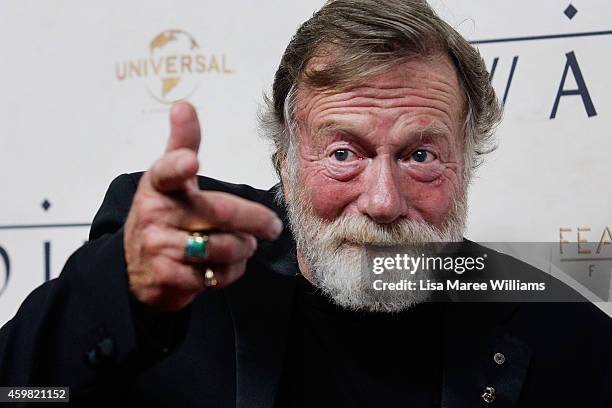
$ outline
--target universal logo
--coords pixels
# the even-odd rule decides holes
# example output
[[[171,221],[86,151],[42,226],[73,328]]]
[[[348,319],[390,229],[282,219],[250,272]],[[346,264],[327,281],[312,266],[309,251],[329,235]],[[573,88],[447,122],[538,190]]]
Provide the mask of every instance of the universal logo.
[[[225,54],[203,54],[200,49],[200,45],[192,35],[183,30],[172,29],[164,31],[156,35],[149,43],[149,56],[116,63],[115,70],[116,79],[120,81],[135,80],[143,81],[150,95],[158,101],[165,104],[171,104],[179,100],[187,99],[197,91],[201,75],[208,74],[223,75],[232,73]]]

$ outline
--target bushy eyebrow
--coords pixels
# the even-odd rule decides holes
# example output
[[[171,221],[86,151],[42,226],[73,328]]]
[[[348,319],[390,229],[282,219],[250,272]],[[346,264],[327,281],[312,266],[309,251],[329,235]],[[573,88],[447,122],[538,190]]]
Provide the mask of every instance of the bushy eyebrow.
[[[422,141],[425,139],[434,139],[439,138],[446,139],[449,143],[451,134],[449,129],[438,121],[431,121],[428,125],[424,126],[409,126],[408,128],[410,133],[416,134],[419,136],[419,140]]]
[[[314,135],[316,140],[320,140],[323,136],[330,133],[341,132],[352,134],[358,133],[357,130],[359,128],[346,124],[342,124],[335,122],[325,122],[319,126],[316,130]]]
[[[338,133],[342,133],[344,138],[354,141],[362,145],[367,149],[374,149],[375,145],[372,140],[369,140],[361,135],[363,134],[364,128],[358,125],[350,123],[341,123],[333,121],[327,121],[318,126],[314,134],[314,138],[315,142],[320,142],[327,135]]]
[[[418,136],[418,142],[428,139],[446,139],[447,143],[451,141],[451,131],[436,119],[425,126],[421,126],[416,124],[410,125],[401,130],[403,132]],[[346,133],[350,137],[359,139],[370,144],[370,141],[360,136],[359,126],[351,126],[351,124],[345,123],[340,123],[332,121],[322,123],[316,130],[314,135],[315,140],[319,140],[326,135],[331,133],[340,132]]]

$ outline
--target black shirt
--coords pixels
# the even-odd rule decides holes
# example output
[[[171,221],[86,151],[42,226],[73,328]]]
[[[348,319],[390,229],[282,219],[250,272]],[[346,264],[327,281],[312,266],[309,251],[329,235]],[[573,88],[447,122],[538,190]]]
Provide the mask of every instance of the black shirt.
[[[298,274],[293,319],[289,338],[286,362],[277,399],[276,407],[440,407],[442,371],[442,322],[443,305],[432,303],[418,305],[407,311],[395,314],[355,312],[346,310],[334,304],[302,276]]]

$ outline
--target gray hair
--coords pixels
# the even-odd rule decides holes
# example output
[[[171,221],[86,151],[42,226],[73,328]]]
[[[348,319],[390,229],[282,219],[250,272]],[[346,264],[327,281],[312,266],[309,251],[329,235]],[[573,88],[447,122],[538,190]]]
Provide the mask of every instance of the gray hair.
[[[454,29],[439,17],[425,0],[331,0],[299,27],[286,49],[275,75],[271,98],[264,97],[265,106],[260,113],[260,123],[265,137],[271,140],[274,146],[272,161],[277,173],[281,176],[281,165],[290,151],[296,148],[297,142],[294,138],[296,127],[294,114],[297,89],[303,85],[325,90],[340,90],[413,59],[441,53],[447,54],[453,62],[457,70],[466,101],[464,131],[466,157],[463,182],[467,184],[472,170],[480,164],[482,155],[494,149],[492,138],[494,129],[501,119],[502,110],[491,84],[485,64],[477,49],[471,45]],[[321,69],[307,70],[308,63],[315,57],[332,56],[332,61]]]

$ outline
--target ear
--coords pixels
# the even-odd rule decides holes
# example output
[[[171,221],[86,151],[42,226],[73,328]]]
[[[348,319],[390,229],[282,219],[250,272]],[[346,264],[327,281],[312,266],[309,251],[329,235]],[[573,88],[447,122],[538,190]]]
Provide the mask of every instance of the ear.
[[[279,168],[281,181],[281,185],[285,201],[286,203],[288,199],[288,195],[286,187],[288,184],[288,176],[286,170],[286,159],[287,161],[286,155],[280,160],[279,161]]]

